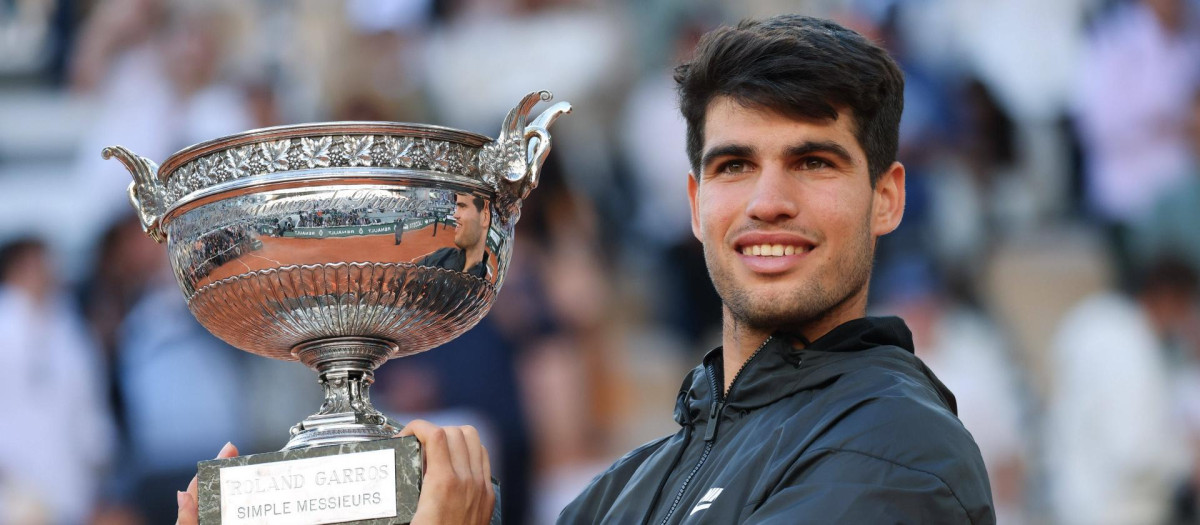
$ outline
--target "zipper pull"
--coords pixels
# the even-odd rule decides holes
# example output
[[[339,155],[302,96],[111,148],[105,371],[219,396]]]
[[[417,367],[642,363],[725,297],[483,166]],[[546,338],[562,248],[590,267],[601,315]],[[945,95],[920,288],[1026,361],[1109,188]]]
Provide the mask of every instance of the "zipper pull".
[[[715,437],[719,419],[725,403],[720,401],[714,401],[711,406],[710,413],[705,432],[704,441],[708,442],[713,440]]]

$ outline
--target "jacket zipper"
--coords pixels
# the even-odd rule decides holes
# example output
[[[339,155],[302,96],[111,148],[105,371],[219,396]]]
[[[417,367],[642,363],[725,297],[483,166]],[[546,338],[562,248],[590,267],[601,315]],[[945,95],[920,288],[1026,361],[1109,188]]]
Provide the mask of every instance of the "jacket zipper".
[[[714,400],[710,407],[709,419],[706,424],[704,439],[705,446],[697,463],[684,480],[661,524],[666,525],[679,505],[690,483],[705,463],[713,448],[719,419],[726,403],[726,397],[719,388],[716,381],[714,372],[711,365],[706,365],[706,375],[708,376]],[[769,336],[742,365],[730,383],[729,393],[733,393],[733,389],[742,372],[746,367],[763,349],[772,340]]]

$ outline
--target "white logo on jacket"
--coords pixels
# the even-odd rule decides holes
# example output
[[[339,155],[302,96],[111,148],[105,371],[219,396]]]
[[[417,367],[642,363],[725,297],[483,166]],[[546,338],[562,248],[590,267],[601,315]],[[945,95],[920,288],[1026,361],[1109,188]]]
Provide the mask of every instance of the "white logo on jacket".
[[[709,508],[717,498],[723,490],[723,488],[710,488],[704,495],[695,507],[691,511],[689,515],[695,514],[697,512]]]

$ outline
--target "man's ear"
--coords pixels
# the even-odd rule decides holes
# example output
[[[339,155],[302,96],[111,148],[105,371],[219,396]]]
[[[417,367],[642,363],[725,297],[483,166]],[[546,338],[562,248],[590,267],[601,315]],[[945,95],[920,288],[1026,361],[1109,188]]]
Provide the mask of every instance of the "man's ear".
[[[906,175],[904,166],[898,162],[893,162],[876,183],[873,192],[873,202],[871,222],[871,234],[876,237],[888,234],[896,229],[901,222],[904,210],[906,197],[905,190],[905,179]]]
[[[687,188],[689,199],[691,215],[691,223],[693,234],[697,239],[702,241],[699,218],[698,207],[698,187],[699,183],[697,177],[690,171],[687,176],[688,182]]]

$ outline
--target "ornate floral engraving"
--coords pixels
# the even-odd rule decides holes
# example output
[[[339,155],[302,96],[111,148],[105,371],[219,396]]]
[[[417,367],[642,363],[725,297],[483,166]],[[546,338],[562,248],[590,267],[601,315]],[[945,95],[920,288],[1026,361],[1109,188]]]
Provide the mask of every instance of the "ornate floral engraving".
[[[171,182],[182,181],[188,181],[194,177],[194,171],[197,163],[193,162],[182,166],[173,174]],[[184,184],[178,183],[167,184],[167,194],[168,202],[173,203],[183,196],[184,192]]]
[[[273,172],[276,171],[286,171],[289,167],[289,150],[292,142],[289,139],[279,141],[262,143],[260,146],[264,157],[268,163],[269,170]]]
[[[419,169],[425,163],[425,145],[423,140],[410,137],[405,137],[400,139],[399,151],[396,156],[396,165],[405,168],[414,168]]]
[[[434,171],[445,172],[452,172],[452,163],[449,144],[444,142],[434,142],[429,144],[430,162],[430,166]]]
[[[478,167],[478,161],[479,149],[462,146],[461,145],[457,148],[460,152],[461,163],[465,174],[473,178],[480,178],[480,173]]]
[[[370,151],[371,161],[373,165],[380,167],[391,167],[395,165],[396,138],[389,136],[376,136],[372,142]]]
[[[271,171],[268,163],[261,149],[253,145],[249,145],[245,148],[250,151],[246,176],[264,174]]]
[[[208,185],[231,179],[236,177],[236,160],[230,155],[230,151],[224,151],[211,156],[212,168],[207,174],[206,181]]]
[[[528,177],[512,179],[513,167],[519,163],[523,167],[525,161],[523,136],[519,134],[511,134],[505,133],[496,141],[485,146],[479,155],[478,162],[479,170],[484,181],[497,189],[495,202],[498,210],[497,218],[503,223],[513,223],[518,219],[521,200],[528,191],[523,188],[529,185]],[[520,175],[524,175],[524,171],[520,170]]]
[[[476,160],[476,169],[480,174],[481,179],[490,186],[495,187],[497,181],[497,177],[503,167],[502,152],[501,146],[497,142],[493,142],[486,145],[480,150]]]
[[[362,135],[360,136],[348,136],[344,138],[349,154],[349,166],[372,166],[373,159],[371,153],[371,149],[375,139],[369,135]]]
[[[333,137],[329,136],[321,136],[323,137],[304,138],[300,139],[300,161],[308,168],[316,168],[329,167],[332,161],[330,153],[330,148],[333,142]]]
[[[231,148],[227,153],[228,161],[232,170],[232,174],[234,178],[241,178],[254,174],[251,159],[252,147]]]
[[[453,142],[420,137],[385,135],[344,135],[303,137],[251,144],[204,155],[182,165],[169,175],[166,197],[169,203],[175,203],[190,193],[231,180],[294,170],[339,167],[374,167],[425,170],[461,175],[479,180],[494,188],[497,180],[495,174],[504,169],[506,161],[500,157],[481,154],[481,148]],[[504,154],[519,155],[521,143],[518,136],[516,141],[509,141]],[[483,147],[501,151],[493,142]]]
[[[330,166],[348,166],[350,159],[349,147],[348,142],[351,138],[344,135],[340,137],[334,137],[329,150]]]
[[[197,159],[194,164],[194,169],[185,183],[183,194],[191,193],[211,184],[212,178],[208,175],[213,169],[213,161],[212,156],[206,156]]]

